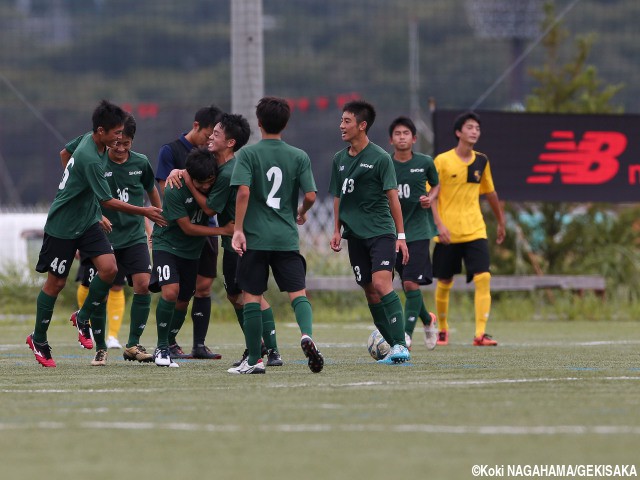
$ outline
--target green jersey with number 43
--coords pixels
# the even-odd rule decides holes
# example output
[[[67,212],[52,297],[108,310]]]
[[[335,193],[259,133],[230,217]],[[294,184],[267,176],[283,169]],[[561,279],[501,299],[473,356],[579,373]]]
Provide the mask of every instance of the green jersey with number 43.
[[[247,244],[247,249],[273,251],[299,251],[299,235],[296,221],[299,192],[307,193],[317,191],[309,157],[304,151],[277,139],[264,139],[256,144],[240,149],[236,154],[237,162],[230,181],[231,186],[248,186],[250,190],[249,202],[243,226]]]
[[[397,188],[398,184],[391,157],[384,149],[370,141],[365,148],[354,157],[348,154],[349,147],[337,152],[333,159],[332,172],[329,191],[333,196],[340,199],[339,208],[339,219],[343,226],[342,236],[347,239],[351,237],[363,239],[368,239],[383,235],[396,234],[395,224],[391,215],[388,198],[385,192]]]
[[[91,226],[100,221],[102,216],[99,202],[108,200],[112,198],[108,184],[104,176],[104,167],[107,151],[99,153],[90,131],[82,137],[66,167],[55,198],[50,208],[44,229],[47,234],[60,239],[74,239],[79,237]]]
[[[188,188],[184,185],[180,188],[166,188],[163,203],[163,215],[169,224],[165,227],[153,226],[153,251],[159,250],[168,252],[185,259],[198,259],[206,239],[204,236],[192,236],[185,234],[176,220],[187,216],[192,224],[207,226],[209,222],[209,218],[198,205]]]
[[[433,159],[429,156],[419,153],[413,153],[412,159],[404,162],[393,159],[398,185],[398,194],[402,210],[405,233],[407,242],[430,239],[437,235],[437,229],[434,222],[431,208],[425,209],[421,207],[419,197],[426,194],[426,183],[433,187],[438,184],[439,180]]]

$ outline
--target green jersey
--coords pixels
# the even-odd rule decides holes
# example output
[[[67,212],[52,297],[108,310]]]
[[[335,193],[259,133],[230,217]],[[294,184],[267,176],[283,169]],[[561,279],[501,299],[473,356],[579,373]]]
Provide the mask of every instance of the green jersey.
[[[395,224],[391,214],[386,191],[398,188],[398,184],[390,155],[380,147],[370,141],[367,146],[355,156],[350,156],[348,152],[349,146],[334,155],[329,191],[333,196],[339,198],[339,219],[343,226],[342,236],[347,239],[351,237],[362,239],[367,239],[388,234],[396,234]]]
[[[405,162],[393,159],[398,185],[398,193],[403,215],[404,226],[407,242],[430,239],[437,235],[437,230],[435,226],[431,209],[425,209],[421,207],[419,197],[426,194],[426,187],[427,181],[431,188],[439,183],[438,175],[432,157],[419,153],[413,153],[412,158]]]
[[[296,221],[299,191],[306,193],[317,191],[309,157],[305,152],[277,139],[264,139],[256,144],[240,149],[236,155],[237,161],[231,179],[231,186],[248,186],[251,192],[243,227],[248,249],[274,251],[299,251],[299,235]]]
[[[217,213],[218,225],[223,226],[236,219],[235,218],[235,203],[237,191],[237,187],[230,187],[231,178],[236,162],[235,157],[219,167],[216,180],[207,199],[207,206],[212,210]],[[231,245],[231,237],[227,236],[222,236],[221,244],[225,250],[234,251]]]
[[[144,206],[144,192],[151,192],[154,187],[154,173],[148,159],[145,155],[130,151],[129,158],[123,163],[119,164],[107,158],[105,166],[105,177],[109,185],[113,197],[132,205],[140,207]],[[145,217],[102,208],[102,214],[112,222],[112,232],[107,235],[115,250],[141,243],[147,243],[147,238],[145,228]]]
[[[153,250],[159,250],[168,252],[185,259],[198,259],[206,239],[206,236],[192,236],[185,234],[176,221],[187,216],[192,224],[208,226],[209,218],[198,205],[188,188],[184,186],[180,188],[166,188],[163,203],[163,215],[169,224],[165,228],[154,224],[153,235]]]
[[[50,208],[44,229],[47,234],[57,238],[66,239],[74,239],[79,237],[91,226],[100,221],[102,216],[99,202],[110,200],[112,196],[107,182],[104,176],[104,167],[107,151],[100,154],[90,132],[82,137],[66,167],[55,198]]]

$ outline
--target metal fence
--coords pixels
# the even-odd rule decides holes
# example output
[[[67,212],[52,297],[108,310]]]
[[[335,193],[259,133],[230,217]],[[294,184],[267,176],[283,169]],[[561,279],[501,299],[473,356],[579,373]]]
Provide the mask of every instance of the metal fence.
[[[231,22],[231,0],[135,0],[0,0],[0,206],[20,204],[49,206],[61,173],[58,153],[66,141],[90,129],[90,113],[102,97],[123,105],[137,117],[138,129],[134,149],[148,155],[154,166],[160,146],[190,128],[195,110],[212,102],[231,110],[232,32],[239,27]],[[355,97],[365,98],[377,105],[378,118],[370,133],[374,142],[387,146],[386,126],[396,115],[409,114],[421,121],[421,150],[429,152],[429,98],[442,108],[467,108],[478,103],[484,109],[517,108],[534,84],[526,68],[540,65],[543,58],[539,32],[544,0],[354,0],[347,2],[336,0],[265,0],[261,1],[264,62],[264,93],[288,97],[294,111],[284,139],[310,153],[320,195],[326,195],[332,153],[343,147],[338,130],[341,104]],[[615,100],[628,112],[640,112],[640,44],[634,19],[640,17],[640,3],[635,0],[556,0],[556,11],[572,34],[598,34],[588,62],[596,66],[603,81],[627,85]],[[561,59],[571,57],[571,39]],[[232,0],[235,7],[257,1]]]

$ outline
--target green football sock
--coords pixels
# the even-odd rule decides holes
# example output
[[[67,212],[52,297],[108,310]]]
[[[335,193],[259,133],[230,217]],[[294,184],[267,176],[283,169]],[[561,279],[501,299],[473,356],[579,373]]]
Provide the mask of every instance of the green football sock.
[[[168,347],[169,345],[168,339],[169,329],[170,329],[175,309],[175,302],[169,302],[160,297],[156,308],[157,338],[157,347]]]
[[[234,311],[241,329],[242,330],[244,331],[244,312],[243,308],[234,308]]]
[[[372,315],[374,324],[378,330],[382,335],[389,345],[391,345],[392,339],[388,326],[386,314],[382,303],[378,303],[376,304],[368,304],[369,309]]]
[[[105,301],[112,284],[104,281],[97,275],[91,280],[87,297],[77,315],[77,320],[81,323],[86,323],[92,316],[93,310],[101,303]]]
[[[255,365],[262,357],[261,353],[262,349],[262,314],[260,308],[260,304],[256,302],[244,304],[244,322],[243,329],[245,336],[246,346],[248,350],[248,360],[249,365]]]
[[[106,330],[106,301],[103,301],[92,310],[91,317],[91,327],[96,350],[107,349],[105,338]]]
[[[278,350],[274,317],[272,308],[270,307],[265,310],[261,310],[262,318],[262,335],[265,346],[268,349],[273,349]]]
[[[176,309],[173,314],[172,319],[171,325],[169,330],[168,337],[169,345],[173,345],[177,343],[176,337],[183,325],[184,324],[187,312],[186,310],[180,310]]]
[[[427,326],[431,324],[432,319],[423,301],[421,307],[420,314],[419,312],[419,317],[424,325]]]
[[[392,291],[380,299],[386,314],[388,330],[392,338],[393,343],[390,343],[390,347],[399,344],[406,346],[404,334],[404,319],[402,309],[402,305],[399,297],[395,291]]]
[[[406,298],[405,307],[405,332],[410,336],[412,336],[421,307],[424,308],[424,304],[422,294],[420,290],[412,290],[405,293]]]
[[[43,343],[47,341],[47,331],[49,327],[57,297],[50,296],[41,290],[37,298],[37,305],[35,326],[33,336],[33,340],[39,343]]]
[[[305,335],[312,336],[312,330],[313,316],[312,307],[306,296],[301,296],[294,299],[291,303],[295,314],[296,320],[300,328],[301,334]]]
[[[129,337],[126,347],[131,347],[140,343],[140,338],[146,326],[146,325],[150,311],[151,301],[151,294],[134,294],[131,306]]]

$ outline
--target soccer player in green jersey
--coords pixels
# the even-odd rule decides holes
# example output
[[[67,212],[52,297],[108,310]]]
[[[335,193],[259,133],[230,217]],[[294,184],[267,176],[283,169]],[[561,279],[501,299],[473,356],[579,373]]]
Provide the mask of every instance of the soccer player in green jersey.
[[[250,127],[246,119],[240,115],[224,113],[209,139],[208,148],[216,157],[218,168],[217,178],[208,196],[202,195],[194,186],[186,170],[173,170],[167,179],[167,185],[181,187],[183,178],[198,203],[209,216],[217,215],[222,225],[235,220],[235,206],[237,187],[230,187],[231,176],[236,163],[235,153],[248,142],[250,135]],[[230,236],[222,236],[222,246],[224,251],[222,264],[225,290],[229,301],[233,305],[240,327],[244,331],[242,292],[235,277],[239,255],[232,249]],[[263,331],[263,341],[262,356],[267,356],[267,366],[282,366],[283,362],[278,350],[275,323],[272,308],[263,296],[261,304]],[[248,356],[248,349],[244,349],[243,357],[232,365],[237,368]]]
[[[406,265],[409,259],[404,230],[402,212],[398,197],[398,184],[390,155],[383,149],[370,141],[367,134],[375,119],[376,113],[374,107],[368,102],[357,100],[344,104],[340,125],[342,139],[350,145],[334,155],[329,191],[334,197],[334,232],[329,246],[336,252],[340,252],[342,238],[347,239],[349,256],[356,281],[364,290],[374,323],[391,347],[389,354],[379,362],[389,364],[410,361],[410,354],[405,342],[403,310],[399,295],[393,290],[392,275],[398,251],[402,255],[402,263]]]
[[[207,236],[231,234],[233,226],[219,227],[209,227],[209,218],[195,200],[188,188],[171,188],[164,191],[163,212],[169,226],[163,228],[153,227],[153,269],[150,286],[150,291],[161,292],[156,311],[158,342],[154,355],[156,366],[178,367],[172,359],[169,347],[169,333],[174,327],[174,323],[181,325],[186,315],[189,302],[195,291],[199,260],[201,252]],[[213,155],[204,147],[191,150],[186,160],[186,168],[196,188],[203,194],[208,194],[215,180],[217,168]]]
[[[105,313],[98,308],[92,313],[91,322],[97,352],[91,365],[106,365],[109,342],[105,340],[104,321],[103,317],[109,310],[111,296],[121,294],[124,303],[123,287],[126,279],[132,284],[134,293],[131,308],[131,317],[128,341],[123,352],[123,359],[132,361],[147,362],[153,361],[153,355],[149,354],[140,343],[140,337],[146,325],[150,309],[151,299],[148,287],[150,278],[151,266],[145,223],[143,217],[103,209],[103,226],[114,249],[118,268],[118,272],[109,293]],[[154,181],[154,172],[146,156],[132,151],[131,147],[136,131],[136,123],[133,115],[128,115],[124,123],[123,138],[108,149],[108,158],[105,165],[105,175],[113,196],[132,205],[143,206],[145,191],[152,205],[161,209],[161,200]],[[85,270],[82,282],[86,286],[96,273],[96,269],[90,265]],[[65,145],[65,151],[74,153],[77,139]]]
[[[47,338],[47,331],[52,318],[57,296],[64,287],[77,249],[84,258],[90,258],[99,273],[90,284],[87,299],[80,310],[72,314],[70,320],[78,330],[78,342],[84,348],[93,349],[89,319],[95,309],[105,302],[108,291],[117,273],[117,263],[110,243],[100,225],[102,217],[100,205],[130,214],[143,215],[161,225],[167,225],[158,207],[141,207],[132,205],[112,197],[107,181],[104,176],[104,167],[108,147],[121,140],[126,114],[121,108],[103,99],[92,114],[93,131],[83,137],[65,168],[56,196],[50,208],[45,226],[45,235],[35,271],[48,274],[38,298],[34,333],[27,336],[26,342],[40,364],[46,367],[56,367]]]
[[[211,289],[213,282],[217,275],[218,241],[217,237],[207,238],[204,243],[198,268],[196,289],[191,308],[191,317],[193,324],[193,341],[191,353],[185,353],[178,343],[176,337],[182,326],[179,322],[179,315],[169,335],[171,353],[173,358],[221,359],[221,355],[212,351],[206,346],[205,341],[209,326],[211,310]],[[156,177],[163,195],[165,187],[166,178],[173,169],[184,169],[187,155],[193,148],[206,146],[213,129],[223,112],[215,104],[198,109],[195,115],[191,130],[180,135],[178,139],[162,146],[159,153]],[[210,217],[209,226],[218,227],[215,217]]]
[[[392,157],[398,183],[398,195],[401,207],[410,261],[404,266],[399,253],[395,266],[400,276],[406,299],[404,311],[405,332],[411,339],[418,317],[422,320],[425,345],[430,349],[435,348],[437,341],[437,327],[434,315],[426,310],[423,297],[419,287],[433,283],[431,262],[429,252],[430,239],[438,234],[430,207],[431,200],[437,196],[439,189],[438,175],[433,160],[430,156],[412,151],[417,139],[417,131],[412,119],[401,116],[393,120],[388,128],[390,143],[393,147]],[[430,187],[428,195],[426,189],[427,183]]]
[[[231,247],[240,255],[237,270],[237,282],[243,293],[244,333],[249,356],[238,366],[227,370],[232,374],[257,374],[266,373],[261,353],[262,327],[261,301],[266,290],[270,267],[280,290],[288,293],[301,333],[301,347],[308,360],[309,369],[315,373],[320,372],[325,362],[312,339],[312,307],[306,296],[305,283],[306,263],[299,251],[299,237],[297,225],[305,224],[307,213],[316,200],[316,187],[309,157],[304,151],[289,145],[282,140],[282,133],[290,117],[290,108],[285,99],[273,97],[264,97],[257,103],[256,114],[261,132],[261,140],[257,144],[245,147],[236,153],[236,164],[229,185],[238,187],[236,199],[236,220]],[[298,208],[298,197],[300,191],[304,194],[302,203]]]

